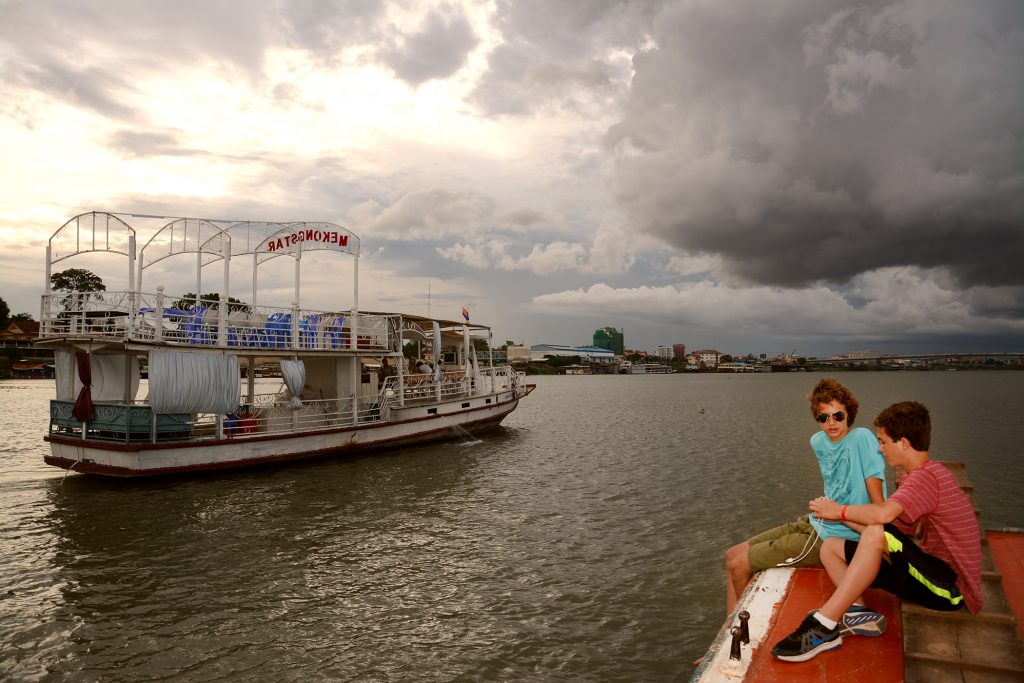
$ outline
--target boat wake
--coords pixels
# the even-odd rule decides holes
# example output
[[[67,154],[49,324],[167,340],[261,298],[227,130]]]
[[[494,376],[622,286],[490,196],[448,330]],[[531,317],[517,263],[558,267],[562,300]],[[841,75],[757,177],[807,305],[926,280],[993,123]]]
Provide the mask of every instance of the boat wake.
[[[452,425],[452,431],[459,436],[461,440],[459,445],[464,446],[469,446],[482,443],[482,440],[474,436],[466,429],[458,425]]]

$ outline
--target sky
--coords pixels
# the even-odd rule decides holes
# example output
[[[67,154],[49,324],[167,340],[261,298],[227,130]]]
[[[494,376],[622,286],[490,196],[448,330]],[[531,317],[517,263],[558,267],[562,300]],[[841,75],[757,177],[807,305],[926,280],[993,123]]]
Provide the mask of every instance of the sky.
[[[38,316],[47,241],[69,218],[88,210],[232,220],[327,221],[360,236],[359,308],[457,318],[465,304],[474,321],[493,326],[495,341],[587,345],[601,326],[624,330],[626,347],[650,351],[674,343],[732,353],[828,355],[856,350],[902,353],[1024,350],[1024,5],[1018,0],[852,2],[825,0],[605,0],[450,2],[354,0],[0,0],[0,295],[14,311]],[[352,263],[346,254],[319,252],[303,261],[302,306],[335,310],[352,305]],[[126,286],[121,262],[85,254],[57,266],[92,268],[111,288]],[[143,286],[189,291],[190,263],[147,275]],[[292,274],[286,268],[274,274],[259,303],[290,304]],[[159,225],[129,218],[143,244]],[[215,287],[220,274],[204,268],[203,283]]]

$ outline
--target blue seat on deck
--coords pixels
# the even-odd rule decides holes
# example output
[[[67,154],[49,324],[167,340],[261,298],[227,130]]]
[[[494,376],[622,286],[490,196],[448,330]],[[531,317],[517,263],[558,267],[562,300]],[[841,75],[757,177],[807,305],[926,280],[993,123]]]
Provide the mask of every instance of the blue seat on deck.
[[[304,349],[316,349],[321,347],[319,336],[321,321],[323,316],[319,314],[311,314],[302,319],[299,324],[300,330],[300,347]]]
[[[214,337],[205,321],[209,308],[207,305],[196,305],[191,308],[182,320],[186,339],[191,344],[199,344],[203,345],[213,343]]]
[[[289,348],[291,345],[291,313],[275,312],[268,316],[265,327],[266,348]]]
[[[326,348],[333,349],[340,349],[344,347],[343,329],[345,318],[339,315],[337,316],[328,316],[324,323],[324,344]]]

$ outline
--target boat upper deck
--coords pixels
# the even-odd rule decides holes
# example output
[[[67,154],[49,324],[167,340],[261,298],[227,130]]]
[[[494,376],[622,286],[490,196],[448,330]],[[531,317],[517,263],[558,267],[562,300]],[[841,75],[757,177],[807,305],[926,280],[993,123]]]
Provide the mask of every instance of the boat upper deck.
[[[51,346],[89,341],[132,346],[143,351],[154,345],[225,349],[269,355],[302,352],[327,352],[376,355],[401,354],[404,340],[432,340],[441,347],[443,334],[449,346],[454,338],[489,337],[490,328],[464,320],[452,321],[392,313],[362,312],[358,302],[359,238],[344,228],[329,223],[233,221],[91,212],[72,217],[49,240],[46,261],[46,293],[42,296],[39,342]],[[301,305],[300,288],[302,255],[308,251],[326,251],[351,255],[353,280],[346,310],[314,310]],[[126,257],[128,287],[118,291],[81,291],[53,290],[56,264],[92,251]],[[294,258],[294,287],[290,307],[257,305],[260,266],[279,257]],[[171,295],[161,285],[146,293],[142,284],[148,268],[183,254],[196,258],[193,284],[182,284],[180,271],[168,272],[180,288],[192,287],[194,293]],[[244,256],[251,265],[252,289],[247,302],[231,297],[231,264]],[[136,230],[126,222],[127,218],[157,220],[159,228],[144,246],[136,249]],[[223,270],[214,294],[203,294],[203,267],[219,261]]]

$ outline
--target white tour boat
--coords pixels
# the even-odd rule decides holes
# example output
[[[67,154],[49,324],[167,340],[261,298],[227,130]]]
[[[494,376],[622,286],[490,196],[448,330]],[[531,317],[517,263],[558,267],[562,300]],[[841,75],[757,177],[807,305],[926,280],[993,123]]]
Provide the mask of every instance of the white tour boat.
[[[56,370],[56,399],[51,402],[47,464],[77,472],[130,476],[189,472],[349,453],[359,450],[449,438],[497,426],[534,387],[510,367],[493,365],[490,328],[468,322],[358,310],[358,236],[330,223],[230,221],[148,216],[136,217],[157,221],[158,229],[141,249],[136,250],[136,233],[121,214],[90,212],[72,218],[50,237],[46,258],[46,291],[42,299],[39,346],[53,350]],[[339,252],[353,256],[351,307],[345,310],[306,310],[298,303],[302,254],[315,250]],[[117,254],[127,258],[127,290],[95,292],[51,291],[53,265],[87,252]],[[259,267],[276,257],[294,258],[294,300],[288,308],[257,304]],[[150,266],[184,254],[194,272],[194,297],[165,293],[162,285],[144,293],[142,281]],[[252,270],[252,293],[246,303],[229,297],[231,264],[240,260]],[[202,267],[220,260],[224,271],[217,298],[202,300]],[[270,394],[256,394],[255,369],[279,368],[283,390]],[[148,371],[148,394],[139,398],[141,364]]]

